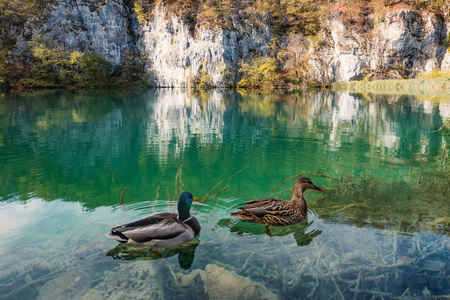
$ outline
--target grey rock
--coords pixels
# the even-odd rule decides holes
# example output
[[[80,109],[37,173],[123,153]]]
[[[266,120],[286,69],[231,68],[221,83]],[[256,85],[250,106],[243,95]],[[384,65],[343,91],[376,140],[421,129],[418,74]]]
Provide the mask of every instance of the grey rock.
[[[224,86],[229,81],[235,82],[237,78],[238,63],[242,60],[248,59],[257,54],[265,56],[269,54],[272,40],[272,34],[270,26],[262,23],[254,24],[237,14],[230,29],[223,29],[196,28],[194,36],[189,28],[179,17],[169,14],[160,6],[154,10],[152,19],[139,29],[138,47],[142,53],[148,53],[149,59],[146,67],[148,72],[152,72],[155,85],[162,87],[173,87],[188,86],[191,79],[198,75],[200,70],[205,71],[209,75],[214,86]],[[226,70],[231,70],[230,78],[227,78]]]
[[[348,30],[340,20],[334,20],[329,24],[334,43],[334,57],[335,72],[333,81],[348,81],[362,78],[365,72],[383,73],[392,70],[401,70],[403,76],[413,76],[420,72],[429,72],[436,68],[440,68],[446,52],[446,46],[441,43],[445,37],[447,29],[444,20],[441,16],[432,13],[422,14],[409,10],[402,9],[389,12],[384,16],[384,20],[377,23],[372,30],[374,37],[357,34]]]
[[[75,299],[80,298],[83,294],[87,292],[89,287],[89,276],[86,272],[80,271],[73,271],[58,277],[50,281],[43,285],[39,291],[38,300],[43,299],[49,300],[54,299]]]
[[[205,291],[211,299],[260,299],[271,300],[278,299],[278,297],[264,286],[248,278],[238,275],[236,272],[227,270],[225,268],[212,264],[207,264],[205,270],[195,270],[189,274],[181,276],[181,284],[185,286],[190,285],[197,276],[200,276],[204,284]]]
[[[18,48],[22,50],[26,47],[28,40],[38,35],[46,37],[53,41],[60,46],[67,50],[85,53],[94,52],[100,54],[109,60],[116,66],[120,64],[125,54],[131,49],[135,43],[135,38],[133,35],[133,27],[137,25],[137,21],[122,0],[97,1],[83,0],[59,0],[57,4],[53,7],[49,7],[42,18],[38,20],[31,20],[24,30],[18,41]]]

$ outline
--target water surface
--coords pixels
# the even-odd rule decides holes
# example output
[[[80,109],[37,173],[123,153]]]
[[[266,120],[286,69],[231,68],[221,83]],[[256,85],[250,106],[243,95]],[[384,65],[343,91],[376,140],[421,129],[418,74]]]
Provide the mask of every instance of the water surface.
[[[435,101],[408,96],[365,95],[333,92],[249,94],[217,90],[198,94],[168,89],[145,91],[45,91],[21,94],[0,94],[0,231],[4,237],[0,242],[0,298],[10,299],[103,298],[138,298],[173,299],[185,297],[198,298],[334,299],[415,298],[450,297],[450,256],[449,221],[450,210],[449,135],[448,127],[438,130],[450,116],[450,99]],[[194,205],[192,212],[203,226],[200,236],[187,245],[161,250],[162,259],[144,249],[125,247],[103,236],[111,227],[152,213],[176,210],[177,196],[186,189],[204,201]],[[292,227],[272,227],[270,237],[262,225],[237,222],[228,215],[239,203],[268,195],[290,200],[293,179],[301,174],[309,177],[326,192],[307,191],[306,196],[309,207],[308,219]],[[125,186],[124,205],[119,204]]]

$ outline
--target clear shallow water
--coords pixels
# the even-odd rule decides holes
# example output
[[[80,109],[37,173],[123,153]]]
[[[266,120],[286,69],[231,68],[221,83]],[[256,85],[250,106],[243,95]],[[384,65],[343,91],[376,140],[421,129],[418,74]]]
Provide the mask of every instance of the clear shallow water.
[[[47,91],[21,95],[0,94],[0,231],[5,238],[0,241],[0,297],[8,299],[96,298],[151,298],[172,299],[185,297],[204,298],[279,298],[283,299],[414,298],[448,295],[450,288],[450,241],[449,237],[450,193],[448,162],[450,137],[447,129],[435,132],[450,115],[450,101],[433,102],[412,97],[352,95],[344,93],[278,94],[241,94],[223,91],[189,94],[178,89],[141,92],[96,91],[70,92]],[[197,204],[192,211],[202,224],[201,236],[189,244],[161,251],[163,260],[143,249],[119,246],[102,235],[112,226],[157,212],[175,211],[177,195],[183,190],[189,190],[196,196],[212,200]],[[310,210],[307,221],[289,227],[271,228],[272,237],[267,235],[263,226],[238,222],[228,216],[238,203],[269,194],[289,199],[293,180],[283,181],[300,173],[310,176],[316,184],[325,188],[325,193],[308,192],[306,196]],[[119,203],[123,188],[128,187],[123,208]]]

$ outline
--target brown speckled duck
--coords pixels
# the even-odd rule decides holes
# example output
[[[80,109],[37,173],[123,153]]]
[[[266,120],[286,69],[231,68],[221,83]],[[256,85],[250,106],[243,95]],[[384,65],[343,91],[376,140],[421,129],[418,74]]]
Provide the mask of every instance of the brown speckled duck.
[[[241,204],[246,206],[239,208],[241,211],[232,212],[230,215],[242,221],[264,224],[272,226],[285,226],[295,224],[304,220],[307,215],[307,204],[303,194],[306,190],[311,189],[322,191],[324,190],[319,187],[315,186],[309,178],[305,177],[301,177],[295,180],[292,199],[288,202],[278,198],[269,198],[258,200],[249,201]]]

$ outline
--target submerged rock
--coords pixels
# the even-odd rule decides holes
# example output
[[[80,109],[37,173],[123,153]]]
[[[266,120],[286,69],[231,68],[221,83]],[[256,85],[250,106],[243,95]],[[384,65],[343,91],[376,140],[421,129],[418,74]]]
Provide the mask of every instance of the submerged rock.
[[[443,257],[433,253],[434,254],[429,255],[423,259],[419,261],[419,266],[424,270],[437,272],[443,270],[446,266],[446,264]]]
[[[200,276],[203,282],[205,291],[211,299],[263,299],[270,300],[279,298],[275,294],[262,285],[246,277],[240,276],[236,272],[227,270],[225,268],[212,264],[208,264],[205,269],[205,271],[201,270],[196,270],[187,275],[182,276],[180,284],[183,285],[190,285],[193,280],[198,276]]]
[[[58,277],[50,281],[43,285],[39,291],[38,300],[69,299],[77,299],[81,297],[89,288],[90,277],[86,272],[82,271],[73,271]]]
[[[112,270],[104,272],[103,276],[99,279],[100,283],[96,286],[85,293],[80,299],[159,299],[163,299],[163,291],[159,281],[159,277],[151,262],[138,261],[128,264],[122,264]]]

